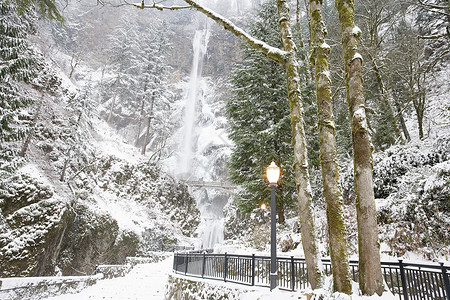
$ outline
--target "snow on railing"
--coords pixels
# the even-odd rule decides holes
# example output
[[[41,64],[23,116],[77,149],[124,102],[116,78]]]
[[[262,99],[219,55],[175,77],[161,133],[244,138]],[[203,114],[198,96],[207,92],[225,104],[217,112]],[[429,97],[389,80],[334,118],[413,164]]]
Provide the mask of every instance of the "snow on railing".
[[[253,286],[260,286],[269,287],[270,261],[270,256],[242,255],[226,254],[191,253],[175,253],[173,268],[175,273],[204,278],[220,280]],[[380,262],[384,279],[391,292],[399,296],[399,299],[435,299],[450,300],[450,285],[449,281],[450,265],[432,263],[424,264],[405,262],[400,260],[391,262]],[[294,291],[308,288],[305,258],[290,257],[277,257],[278,281],[278,286],[282,289]],[[353,281],[358,281],[358,261],[350,260],[350,267]],[[331,263],[329,259],[321,259],[327,276],[331,275]]]

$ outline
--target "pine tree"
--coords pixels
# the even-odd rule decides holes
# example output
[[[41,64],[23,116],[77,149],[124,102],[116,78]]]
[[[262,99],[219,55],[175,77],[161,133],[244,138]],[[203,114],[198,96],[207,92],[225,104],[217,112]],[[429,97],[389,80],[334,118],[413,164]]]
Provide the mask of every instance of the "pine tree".
[[[283,176],[277,191],[277,204],[280,223],[284,221],[284,209],[292,209],[295,202],[291,195],[296,192],[292,168],[293,163],[290,128],[289,106],[285,89],[285,71],[280,65],[265,59],[262,54],[247,46],[244,50],[245,61],[235,67],[231,80],[233,91],[233,97],[227,102],[226,111],[230,129],[230,138],[235,144],[230,160],[230,174],[233,182],[244,188],[237,194],[237,203],[242,211],[249,213],[270,197],[270,191],[264,179],[264,171],[273,159],[281,165]],[[254,22],[250,26],[250,33],[273,45],[281,46],[278,25],[276,15],[276,6],[271,3],[265,3],[261,7]]]
[[[17,10],[20,15],[24,15],[28,10],[32,8],[32,6],[37,4],[38,7],[42,16],[51,20],[56,20],[61,22],[65,21],[56,5],[56,0],[12,0],[12,2],[16,4]]]
[[[115,124],[123,123],[122,119],[127,117],[137,111],[138,107],[135,93],[139,84],[137,81],[137,74],[139,73],[138,66],[134,63],[139,50],[138,42],[139,38],[138,28],[135,16],[130,13],[125,13],[120,19],[116,27],[109,37],[110,44],[107,50],[108,54],[110,69],[115,75],[104,83],[104,87],[106,90],[108,101],[106,105],[108,110],[107,117],[107,121],[111,122],[115,119]]]
[[[27,40],[28,33],[33,30],[31,18],[18,17],[15,6],[4,1],[0,1],[0,11],[1,15],[0,22],[0,117],[0,151],[1,155],[0,160],[0,176],[4,171],[11,172],[18,165],[17,150],[11,143],[23,139],[27,131],[27,124],[30,120],[28,114],[24,113],[24,109],[30,106],[32,102],[31,98],[23,92],[23,89],[19,87],[19,82],[28,82],[34,78],[36,72],[33,72],[35,63],[30,45]]]
[[[137,76],[138,88],[136,91],[136,97],[139,107],[138,114],[135,119],[138,119],[138,127],[135,145],[142,145],[142,153],[145,154],[147,145],[154,146],[152,150],[160,151],[173,128],[173,124],[170,124],[171,102],[171,96],[168,86],[169,85],[168,78],[170,71],[166,58],[166,53],[171,48],[166,32],[164,31],[165,23],[164,22],[155,26],[154,31],[147,31],[141,35],[138,44],[139,50],[133,63],[137,65],[139,70]],[[141,130],[146,126],[145,134],[141,135]]]

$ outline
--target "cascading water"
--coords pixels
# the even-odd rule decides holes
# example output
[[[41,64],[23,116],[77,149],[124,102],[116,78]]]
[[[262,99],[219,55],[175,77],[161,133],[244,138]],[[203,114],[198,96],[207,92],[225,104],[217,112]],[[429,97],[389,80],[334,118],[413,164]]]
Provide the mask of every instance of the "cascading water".
[[[208,91],[206,79],[202,77],[202,71],[210,35],[209,26],[206,25],[204,29],[196,30],[193,40],[193,62],[188,86],[185,94],[184,117],[184,124],[182,129],[183,141],[181,152],[179,158],[179,164],[178,177],[182,179],[194,181],[203,180],[210,180],[216,175],[212,174],[214,160],[204,156],[204,144],[198,145],[198,140],[204,141],[204,129],[199,124],[199,119],[201,116],[205,117],[206,106],[208,105],[206,99]],[[192,191],[198,205],[201,215],[201,223],[199,227],[199,233],[202,239],[200,248],[212,248],[214,245],[223,241],[223,207],[227,201],[221,194],[204,188]],[[204,165],[199,164],[200,160]]]
[[[226,167],[226,161],[231,147],[226,134],[222,114],[216,100],[215,89],[215,84],[209,77],[202,77],[203,64],[206,56],[210,34],[210,29],[206,20],[200,16],[195,19],[198,28],[195,32],[192,43],[193,51],[193,58],[189,81],[184,90],[184,107],[183,125],[177,133],[178,141],[177,163],[172,165],[176,169],[176,176],[180,179],[192,181],[217,182],[225,181],[227,176]],[[200,238],[198,247],[205,248],[212,248],[217,244],[222,243],[224,238],[224,220],[223,209],[230,197],[229,193],[212,188],[191,186],[190,190],[197,202],[201,217],[198,233]],[[249,9],[253,0],[234,0],[227,3],[229,11],[236,16]],[[207,6],[211,4],[211,8],[225,6],[221,0],[203,0]]]
[[[196,30],[193,41],[193,62],[190,76],[188,92],[187,93],[185,105],[184,126],[183,151],[181,156],[180,169],[180,173],[186,176],[191,170],[191,164],[193,156],[194,130],[194,127],[196,119],[196,105],[199,95],[199,87],[203,65],[204,58],[207,51],[207,46],[209,39],[209,29],[206,25],[206,29]]]

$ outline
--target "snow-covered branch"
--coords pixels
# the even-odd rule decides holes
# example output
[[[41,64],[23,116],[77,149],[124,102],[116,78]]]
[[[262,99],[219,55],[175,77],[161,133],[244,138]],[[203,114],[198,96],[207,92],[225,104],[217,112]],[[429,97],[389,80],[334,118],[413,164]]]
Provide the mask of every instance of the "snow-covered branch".
[[[422,0],[418,0],[419,4],[427,8],[437,9],[448,10],[450,8],[449,5],[445,6],[436,5],[431,3],[426,3]]]
[[[264,42],[253,37],[229,20],[211,10],[204,7],[195,1],[193,0],[185,0],[186,3],[190,5],[198,11],[204,14],[226,29],[245,42],[251,47],[263,53],[267,57],[283,65],[285,64],[287,52],[271,46]]]
[[[218,24],[224,27],[224,29],[229,31],[246,43],[252,48],[261,52],[268,58],[283,65],[285,64],[287,52],[275,47],[271,46],[264,42],[251,36],[242,29],[226,18],[203,6],[196,1],[190,0],[184,0],[190,6],[165,6],[155,3],[155,2],[151,5],[145,5],[144,1],[138,3],[130,4],[136,7],[143,9],[148,8],[152,8],[160,10],[176,10],[181,9],[192,8],[204,14],[208,17],[213,20]]]
[[[152,5],[145,5],[144,0],[141,1],[143,2],[139,3],[132,3],[131,5],[141,9],[150,8],[154,8],[161,11],[166,10],[174,10],[189,9],[193,7],[189,6],[166,6],[158,4],[155,2],[154,1]]]
[[[450,36],[450,30],[447,29],[447,32],[446,32],[439,34],[430,35],[424,36],[418,36],[418,38],[423,39],[436,39],[447,36]]]

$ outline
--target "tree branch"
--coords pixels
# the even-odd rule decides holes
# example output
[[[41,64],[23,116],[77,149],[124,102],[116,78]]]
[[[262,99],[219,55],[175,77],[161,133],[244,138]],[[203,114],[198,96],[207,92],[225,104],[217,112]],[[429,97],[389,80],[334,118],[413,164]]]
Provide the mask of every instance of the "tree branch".
[[[264,54],[268,58],[280,64],[284,65],[286,61],[287,52],[275,47],[271,46],[264,42],[260,40],[254,38],[248,34],[239,27],[229,20],[211,10],[208,9],[193,0],[183,0],[191,6],[176,6],[168,7],[153,3],[153,5],[145,5],[143,1],[141,4],[130,4],[136,7],[144,9],[145,8],[154,8],[160,10],[173,10],[191,8],[195,9],[200,12],[204,14],[208,17],[213,20],[218,24],[224,27],[225,30],[227,30],[246,43],[252,48]]]
[[[190,9],[193,7],[191,6],[166,6],[158,4],[155,2],[154,1],[152,5],[145,5],[144,0],[141,1],[143,2],[139,3],[129,3],[132,5],[136,7],[141,9],[150,8],[154,8],[161,11],[166,10],[175,10]]]
[[[439,34],[424,36],[418,36],[419,39],[436,39],[447,36],[449,34],[446,32],[444,33]]]
[[[435,5],[427,3],[424,3],[423,0],[418,0],[418,1],[423,7],[435,9],[439,9],[446,10],[450,9],[450,6],[446,5],[448,6],[443,6]]]

